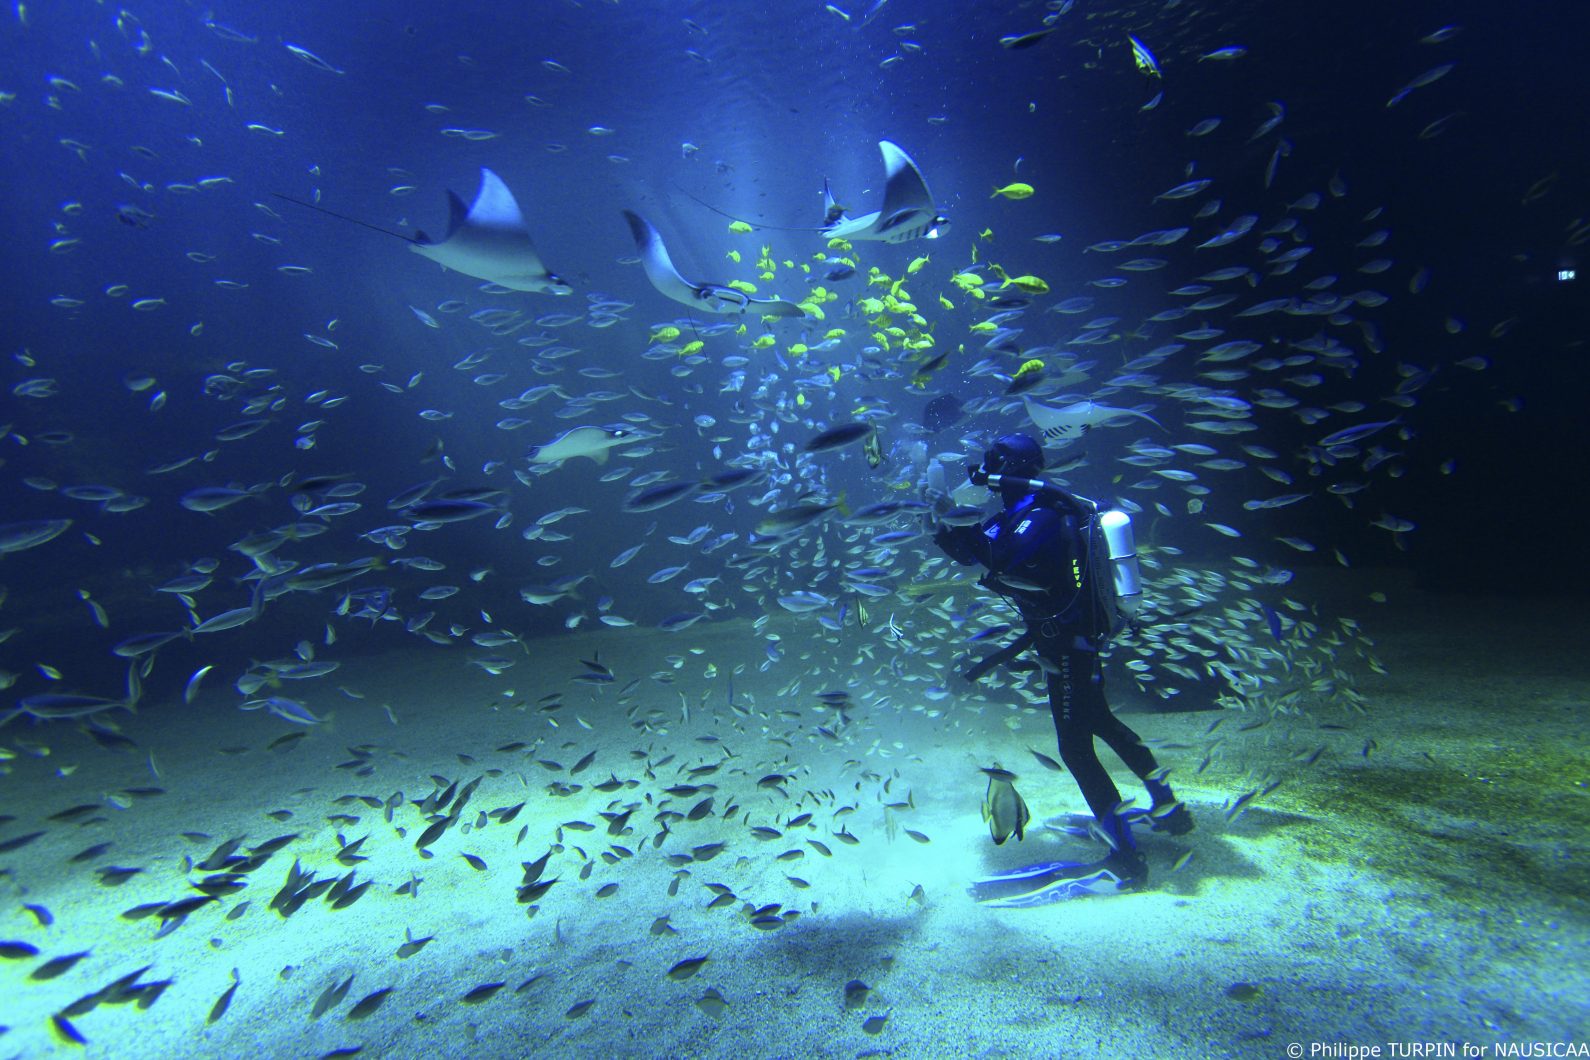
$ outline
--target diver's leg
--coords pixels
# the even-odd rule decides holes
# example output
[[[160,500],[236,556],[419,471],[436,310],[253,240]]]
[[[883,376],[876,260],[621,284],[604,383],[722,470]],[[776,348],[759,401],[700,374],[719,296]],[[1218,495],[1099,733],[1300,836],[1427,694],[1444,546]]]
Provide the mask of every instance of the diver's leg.
[[[1057,672],[1051,676],[1051,704],[1059,731],[1062,760],[1077,778],[1097,822],[1113,850],[1104,865],[1130,885],[1147,879],[1146,861],[1136,847],[1128,818],[1116,812],[1120,802],[1119,791],[1098,759],[1093,738],[1111,731],[1111,725],[1121,725],[1109,712],[1103,693],[1099,662],[1096,653],[1077,651],[1059,652]],[[1086,755],[1067,756],[1067,747],[1085,747]],[[1119,727],[1135,740],[1135,736],[1123,724]],[[1054,698],[1058,681],[1059,704]]]
[[[1137,733],[1113,714],[1104,698],[1102,684],[1102,669],[1095,658],[1094,668],[1096,677],[1098,721],[1095,727],[1098,734],[1132,772],[1142,780],[1151,798],[1150,823],[1155,830],[1180,835],[1192,830],[1193,822],[1189,811],[1176,798],[1150,749],[1146,747]]]
[[[1094,743],[1094,723],[1098,702],[1084,653],[1065,651],[1054,651],[1046,656],[1055,665],[1049,676],[1048,691],[1061,759],[1076,781],[1087,804],[1097,820],[1106,821],[1120,801],[1119,791],[1098,758]]]

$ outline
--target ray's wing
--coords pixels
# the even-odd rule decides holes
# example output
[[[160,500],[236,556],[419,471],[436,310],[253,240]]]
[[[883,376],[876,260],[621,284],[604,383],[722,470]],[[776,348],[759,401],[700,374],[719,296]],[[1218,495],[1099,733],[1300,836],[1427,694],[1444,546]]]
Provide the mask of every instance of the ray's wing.
[[[466,209],[457,195],[448,191],[450,214],[448,231],[442,240],[434,243],[418,233],[411,249],[450,269],[515,290],[567,294],[572,288],[550,273],[535,246],[516,198],[497,174],[483,166],[480,186],[473,203]]]
[[[528,236],[528,230],[521,210],[512,193],[498,175],[488,168],[481,169],[481,183],[475,199],[461,223],[471,228],[519,231]]]
[[[1086,410],[1078,406],[1089,406],[1090,402],[1082,402],[1067,406],[1063,409],[1056,409],[1036,402],[1029,398],[1024,398],[1025,407],[1029,417],[1038,429],[1041,437],[1041,443],[1046,446],[1063,445],[1075,439],[1089,423]]]
[[[805,316],[805,311],[795,304],[784,300],[752,297],[731,287],[707,282],[695,283],[683,278],[671,261],[660,235],[650,223],[634,212],[625,209],[624,214],[636,243],[643,269],[654,288],[666,297],[705,312],[723,315],[743,313],[753,309],[765,314],[788,317]]]
[[[925,211],[931,215],[935,209],[933,200],[921,172],[907,153],[890,141],[884,140],[878,142],[885,162],[886,180],[884,199],[880,217],[886,226],[903,214]]]
[[[1128,416],[1144,419],[1163,430],[1163,425],[1147,414],[1131,410],[1104,406],[1089,400],[1079,401],[1059,409],[1040,404],[1026,397],[1024,402],[1028,415],[1040,432],[1042,444],[1049,446],[1063,445],[1077,438],[1084,431],[1119,417]]]
[[[698,302],[696,287],[684,279],[673,264],[659,233],[645,218],[626,209],[623,213],[630,227],[645,274],[653,286],[665,296],[688,305]]]

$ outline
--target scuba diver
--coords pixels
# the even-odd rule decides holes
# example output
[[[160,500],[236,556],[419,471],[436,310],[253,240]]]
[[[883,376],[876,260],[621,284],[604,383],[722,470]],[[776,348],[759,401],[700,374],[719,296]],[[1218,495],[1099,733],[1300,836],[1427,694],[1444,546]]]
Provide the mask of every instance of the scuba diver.
[[[1106,842],[1111,852],[1099,862],[1042,864],[976,882],[973,896],[1007,905],[1030,905],[1088,894],[1112,893],[1144,884],[1148,866],[1132,837],[1131,820],[1145,821],[1152,829],[1180,836],[1194,828],[1190,812],[1174,795],[1154,757],[1135,732],[1111,713],[1103,692],[1100,651],[1140,603],[1135,550],[1131,542],[1129,518],[1119,511],[1101,511],[1094,503],[1040,479],[1044,457],[1038,441],[1023,433],[998,437],[978,467],[967,466],[970,482],[997,490],[1004,508],[980,524],[937,526],[933,539],[956,562],[988,568],[980,583],[1006,597],[1026,621],[1026,632],[1010,645],[974,666],[965,676],[973,682],[995,666],[1007,664],[1031,646],[1048,676],[1047,689],[1062,761],[1075,778],[1093,816],[1091,832]],[[1145,784],[1153,802],[1151,810],[1121,812],[1119,791],[1097,756],[1095,738],[1102,739]]]

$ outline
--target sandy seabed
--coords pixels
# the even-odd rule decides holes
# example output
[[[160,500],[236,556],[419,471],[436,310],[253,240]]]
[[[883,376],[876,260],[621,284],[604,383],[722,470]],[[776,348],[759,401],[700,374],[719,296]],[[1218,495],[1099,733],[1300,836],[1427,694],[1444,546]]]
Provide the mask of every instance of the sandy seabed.
[[[1188,837],[1141,836],[1152,874],[1145,891],[1023,909],[979,907],[965,892],[969,879],[1033,862],[1091,857],[1091,846],[1036,824],[1083,806],[1071,778],[1042,768],[1028,749],[1055,755],[1051,719],[1002,689],[928,700],[922,680],[895,682],[863,629],[824,639],[794,615],[776,620],[786,660],[762,673],[763,638],[740,621],[677,632],[601,631],[495,650],[517,664],[495,677],[466,661],[481,654],[418,645],[352,660],[302,693],[329,721],[291,745],[266,748],[294,727],[263,713],[240,714],[220,675],[194,705],[149,703],[122,727],[138,751],[106,751],[64,725],[0,730],[0,745],[51,748],[9,762],[0,842],[43,828],[42,838],[0,857],[0,939],[36,946],[38,956],[0,960],[0,1056],[313,1057],[358,1046],[366,1056],[1092,1057],[1324,1056],[1319,1046],[1450,1043],[1461,1057],[1590,1037],[1590,923],[1585,850],[1590,833],[1590,650],[1582,610],[1563,604],[1433,597],[1404,588],[1387,605],[1355,605],[1388,672],[1361,674],[1368,713],[1261,719],[1199,712],[1123,714],[1155,748],[1199,826]],[[246,887],[190,914],[161,938],[159,916],[126,920],[124,910],[192,895],[189,867],[235,836],[247,847],[290,832],[299,836],[245,877]],[[337,836],[367,838],[351,868],[370,891],[340,910],[316,898],[286,919],[268,907],[295,860],[322,879],[343,876]],[[980,815],[984,764],[1012,768],[1037,820],[1023,842],[994,847]],[[414,842],[427,823],[415,806],[439,785],[483,778],[467,808],[423,858]],[[147,964],[142,980],[170,986],[103,1003],[70,1019],[83,1044],[67,1041],[50,1016]],[[523,868],[550,849],[544,896],[517,901]],[[1272,779],[1282,784],[1229,822],[1221,808]],[[616,679],[600,686],[571,681],[597,651]],[[846,721],[814,696],[851,682]],[[55,978],[30,978],[49,958],[88,953]],[[685,814],[711,796],[699,820],[671,819],[659,846],[659,809]],[[144,870],[115,888],[95,874],[110,864]],[[316,1018],[317,1000],[352,975],[346,994]],[[408,798],[388,824],[380,804],[399,790]],[[383,1002],[354,1019],[359,1001],[389,987]],[[507,824],[478,815],[526,803]],[[433,941],[404,958],[405,931]],[[1105,754],[1125,794],[1141,789]],[[99,802],[70,821],[49,815]],[[668,970],[705,956],[693,975]]]

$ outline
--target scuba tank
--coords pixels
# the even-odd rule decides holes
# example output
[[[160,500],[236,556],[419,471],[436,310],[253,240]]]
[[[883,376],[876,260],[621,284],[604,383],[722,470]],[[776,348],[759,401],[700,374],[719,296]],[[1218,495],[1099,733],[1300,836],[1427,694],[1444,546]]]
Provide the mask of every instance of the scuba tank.
[[[1098,513],[1095,518],[1097,527],[1104,540],[1114,598],[1111,619],[1111,634],[1117,633],[1129,624],[1140,608],[1142,601],[1141,575],[1130,516],[1120,509],[1110,509]]]

